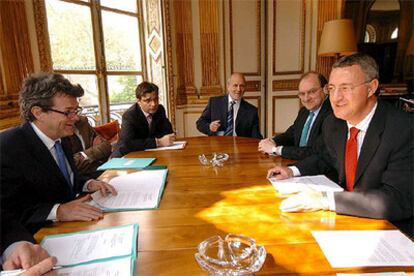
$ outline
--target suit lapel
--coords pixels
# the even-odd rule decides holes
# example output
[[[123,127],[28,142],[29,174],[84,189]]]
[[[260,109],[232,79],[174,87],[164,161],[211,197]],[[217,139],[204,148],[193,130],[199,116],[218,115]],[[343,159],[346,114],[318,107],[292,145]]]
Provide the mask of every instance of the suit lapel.
[[[384,107],[382,104],[378,103],[377,109],[367,130],[358,160],[356,173],[355,180],[355,185],[357,185],[358,181],[362,175],[365,169],[368,165],[373,157],[381,141],[381,136],[384,130],[385,125],[385,121],[384,116],[381,116],[381,114],[385,113]]]
[[[148,124],[147,117],[146,119],[145,115],[138,104],[136,102],[136,107],[137,123],[139,126],[143,126],[143,128],[146,132],[146,136],[150,138],[150,134],[154,131],[154,126],[156,125],[157,117],[157,112],[153,114],[152,118],[151,129],[150,126]]]
[[[337,163],[338,161],[338,181],[340,184],[345,182],[345,149],[347,137],[347,134],[348,130],[346,122],[342,120],[338,120],[338,123],[334,132],[333,133],[329,133],[328,135],[332,135],[333,139],[332,140],[335,144]]]
[[[245,117],[246,111],[246,103],[243,98],[240,102],[240,105],[237,114],[235,125],[236,133],[239,126],[243,120],[243,119],[247,118]]]
[[[226,96],[222,96],[222,97],[220,100],[220,120],[223,130],[226,130],[227,126],[227,114],[229,105],[228,102],[228,95],[224,95]]]
[[[304,111],[303,111],[298,119],[299,119],[298,126],[298,131],[295,131],[295,145],[299,146],[300,140],[301,135],[304,127],[304,125],[309,114],[309,111],[304,108]]]
[[[316,131],[316,130],[320,124],[321,124],[324,117],[325,117],[325,113],[326,113],[328,109],[327,105],[330,105],[329,100],[330,99],[325,99],[319,112],[317,117],[316,118],[314,123],[313,123],[311,131],[309,136],[308,143],[311,141],[313,141]]]

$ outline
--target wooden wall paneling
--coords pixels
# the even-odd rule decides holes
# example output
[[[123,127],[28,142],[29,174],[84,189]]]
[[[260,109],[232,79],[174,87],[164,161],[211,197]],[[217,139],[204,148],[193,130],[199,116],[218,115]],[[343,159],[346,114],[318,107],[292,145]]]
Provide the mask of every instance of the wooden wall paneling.
[[[342,6],[341,1],[332,1],[318,0],[318,12],[317,35],[317,48],[318,50],[323,27],[325,22],[332,20],[338,19],[338,5]],[[335,57],[321,57],[317,56],[316,71],[322,74],[327,78],[329,78],[330,71],[332,66],[335,61]]]
[[[194,82],[194,54],[193,45],[192,14],[191,15],[192,7],[192,1],[173,1],[174,9],[174,16],[176,36],[177,74],[177,104],[187,104],[192,97],[197,98]]]
[[[272,91],[282,91],[293,90],[297,90],[298,88],[299,83],[299,79],[294,79],[290,80],[273,80],[272,83]]]
[[[298,113],[291,112],[291,110],[299,110],[300,106],[300,101],[296,95],[285,95],[283,96],[272,96],[272,121],[275,121],[272,125],[272,133],[271,137],[273,137],[277,134],[284,132],[291,125],[292,125]],[[278,110],[278,106],[282,109],[283,110]],[[298,107],[296,108],[291,108],[291,106]],[[278,104],[284,101],[284,104]]]
[[[2,93],[0,96],[0,119],[12,118],[19,115],[18,100],[18,96],[22,82],[29,74],[34,72],[33,58],[30,46],[30,40],[27,22],[25,3],[23,0],[15,1],[0,1],[0,42],[2,67],[3,77],[2,75],[3,85]],[[2,122],[2,128],[5,122]]]
[[[201,54],[201,60],[202,86],[200,89],[200,96],[209,96],[222,94],[222,89],[220,83],[220,69],[219,67],[220,63],[219,26],[219,13],[218,6],[219,2],[216,0],[200,0],[199,3],[200,42]]]
[[[47,21],[45,2],[44,0],[33,0],[33,5],[35,24],[36,33],[39,53],[40,64],[40,68],[42,72],[52,72],[53,68],[52,65],[52,61],[50,45],[48,30]]]
[[[229,38],[230,48],[230,66],[231,72],[239,72],[243,73],[247,76],[261,76],[261,71],[262,29],[262,6],[263,4],[261,0],[239,1],[229,0],[229,10],[228,19],[230,26]]]

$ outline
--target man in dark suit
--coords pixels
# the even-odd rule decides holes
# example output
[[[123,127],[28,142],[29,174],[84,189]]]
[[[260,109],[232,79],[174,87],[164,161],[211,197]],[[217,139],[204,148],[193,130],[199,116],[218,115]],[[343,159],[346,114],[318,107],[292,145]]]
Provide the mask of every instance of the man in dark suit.
[[[111,143],[98,135],[94,129],[89,123],[87,118],[83,116],[79,116],[79,120],[75,124],[75,134],[68,137],[72,150],[76,168],[79,174],[86,177],[95,178],[99,176],[102,172],[95,170],[102,164],[107,161],[112,151]]]
[[[246,101],[242,98],[245,91],[246,82],[243,74],[239,73],[233,73],[227,82],[227,87],[228,95],[223,96],[211,97],[205,109],[196,123],[198,131],[210,136],[237,136],[258,138],[261,139],[262,135],[260,134],[259,123],[257,108]]]
[[[4,212],[10,212],[15,214],[17,220],[32,233],[36,231],[45,224],[54,221],[72,221],[77,220],[88,221],[103,218],[102,210],[89,205],[90,196],[75,200],[76,194],[82,190],[91,192],[99,190],[104,194],[110,193],[117,194],[113,187],[103,181],[79,179],[77,174],[68,142],[64,137],[73,135],[75,122],[79,119],[80,110],[77,98],[83,95],[83,89],[79,86],[74,86],[60,74],[39,74],[31,76],[25,80],[20,96],[20,105],[22,117],[26,122],[20,126],[8,130],[0,134],[1,169],[1,207]]]
[[[322,124],[325,119],[332,111],[329,100],[327,100],[322,88],[328,83],[324,76],[314,71],[310,71],[302,76],[299,82],[299,91],[298,96],[303,106],[299,111],[298,115],[294,123],[283,133],[274,137],[261,140],[258,146],[258,150],[264,153],[279,155],[285,158],[290,159],[300,160],[312,154],[318,146],[321,141]]]
[[[173,131],[172,126],[166,115],[164,107],[158,103],[158,88],[155,84],[147,82],[143,82],[138,85],[135,92],[136,94],[137,102],[130,107],[122,116],[122,125],[120,134],[120,138],[111,157],[120,157],[132,151],[139,151],[147,149],[172,145],[175,140],[175,135]]]
[[[338,175],[338,184],[343,187],[346,191],[322,193],[311,190],[297,194],[283,201],[280,206],[283,211],[291,212],[327,209],[343,214],[373,218],[386,219],[407,227],[403,230],[412,235],[414,226],[412,222],[413,208],[413,117],[409,114],[403,112],[384,102],[378,101],[375,93],[379,85],[378,80],[378,66],[372,58],[363,54],[356,54],[339,59],[333,66],[328,85],[324,89],[328,93],[335,117],[331,116],[326,119],[323,128],[323,135],[325,143],[325,149],[320,154],[311,156],[297,163],[291,167],[282,167],[278,166],[268,171],[268,177],[275,176],[279,179],[302,175],[313,175],[328,172],[334,170]]]

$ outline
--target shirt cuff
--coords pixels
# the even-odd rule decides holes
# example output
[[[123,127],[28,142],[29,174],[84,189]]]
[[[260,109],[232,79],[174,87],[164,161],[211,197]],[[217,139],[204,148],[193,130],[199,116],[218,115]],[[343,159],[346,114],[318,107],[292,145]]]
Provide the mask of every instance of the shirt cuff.
[[[293,172],[293,176],[296,177],[301,176],[301,174],[299,170],[296,166],[290,166],[287,168],[290,168]]]
[[[94,180],[92,179],[88,179],[90,180],[86,181],[82,189],[82,192],[90,192],[88,189],[88,184],[92,181]]]
[[[87,160],[88,158],[87,154],[85,152],[81,151],[80,154],[83,156],[84,160]]]
[[[47,218],[47,220],[57,221],[57,210],[60,205],[61,204],[55,204],[51,210]]]
[[[8,246],[4,251],[2,256],[2,263],[4,263],[10,256],[15,250],[18,245],[25,243],[32,244],[31,242],[25,241],[17,241],[19,242],[15,242]]]
[[[282,155],[282,152],[283,146],[278,146],[276,147],[275,148],[274,153],[280,156]]]
[[[326,194],[329,206],[329,210],[332,211],[336,211],[336,207],[335,203],[334,192],[328,191],[327,190]]]

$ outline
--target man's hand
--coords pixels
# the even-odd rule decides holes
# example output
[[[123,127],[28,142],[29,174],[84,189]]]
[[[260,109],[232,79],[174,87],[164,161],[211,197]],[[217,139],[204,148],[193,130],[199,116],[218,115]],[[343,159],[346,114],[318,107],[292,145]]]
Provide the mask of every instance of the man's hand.
[[[94,139],[92,143],[93,146],[96,146],[100,144],[105,141],[106,141],[104,138],[98,135],[94,138]]]
[[[221,120],[215,120],[217,121],[213,121],[209,124],[209,128],[211,132],[217,132],[220,126],[221,126],[220,121]]]
[[[87,194],[87,196],[59,205],[57,212],[57,221],[88,221],[97,220],[103,218],[103,211],[86,203],[91,200],[91,196]]]
[[[100,190],[101,194],[105,197],[106,196],[110,193],[114,196],[118,195],[117,194],[117,192],[113,186],[103,181],[96,180],[92,180],[88,183],[87,187],[88,191],[93,192]]]
[[[2,268],[5,270],[11,270],[23,268],[23,269],[27,269],[37,264],[43,260],[49,257],[48,252],[39,245],[27,242],[23,242],[18,244],[14,250],[4,263]]]
[[[309,188],[308,189],[290,197],[286,199],[281,202],[280,207],[281,211],[286,212],[308,212],[322,210],[326,210],[330,207],[324,202],[322,193]]]
[[[273,153],[272,148],[276,146],[276,144],[273,139],[269,138],[265,138],[267,139],[262,139],[259,143],[258,147],[258,151],[269,154]]]
[[[293,172],[290,168],[283,166],[276,166],[273,168],[269,169],[267,174],[267,178],[272,178],[278,180],[286,179],[289,178],[293,177]]]
[[[163,147],[172,145],[175,140],[176,140],[176,136],[175,133],[171,133],[171,134],[164,135],[162,138],[156,139],[157,145],[157,147]]]
[[[48,275],[52,276],[53,275],[57,275],[56,271],[53,271],[49,272],[57,262],[57,259],[54,257],[50,257],[48,258],[47,258],[36,265],[33,266],[21,275],[24,276],[33,276]]]

